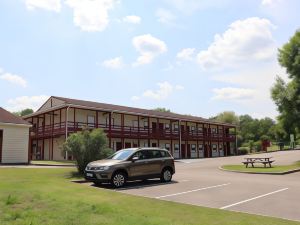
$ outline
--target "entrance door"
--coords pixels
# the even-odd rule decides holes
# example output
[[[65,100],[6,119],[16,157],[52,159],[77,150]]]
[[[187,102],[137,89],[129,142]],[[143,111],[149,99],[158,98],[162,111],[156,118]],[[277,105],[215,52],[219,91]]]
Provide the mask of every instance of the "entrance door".
[[[157,144],[156,143],[152,143],[152,147],[157,147]]]
[[[185,149],[185,144],[181,144],[181,158],[186,158]]]
[[[190,144],[187,144],[187,158],[191,158],[191,151]]]
[[[131,148],[131,143],[127,142],[125,144],[125,148]]]
[[[164,130],[164,124],[163,123],[159,123],[159,133],[162,134]]]
[[[0,130],[0,164],[2,161],[2,151],[3,137],[3,130]]]
[[[205,158],[208,158],[209,157],[208,152],[208,146],[206,143],[204,146],[204,152]]]
[[[116,149],[117,151],[122,149],[122,142],[116,142]]]
[[[157,124],[158,123],[152,122],[152,132],[155,133],[156,132]]]

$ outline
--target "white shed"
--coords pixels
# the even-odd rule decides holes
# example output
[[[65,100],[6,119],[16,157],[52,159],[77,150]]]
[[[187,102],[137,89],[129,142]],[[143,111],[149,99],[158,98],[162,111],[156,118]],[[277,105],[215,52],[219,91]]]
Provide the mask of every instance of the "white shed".
[[[19,117],[14,115],[0,107],[0,163],[6,164],[25,163],[29,162],[28,154],[29,138],[29,129],[31,126],[31,124]]]

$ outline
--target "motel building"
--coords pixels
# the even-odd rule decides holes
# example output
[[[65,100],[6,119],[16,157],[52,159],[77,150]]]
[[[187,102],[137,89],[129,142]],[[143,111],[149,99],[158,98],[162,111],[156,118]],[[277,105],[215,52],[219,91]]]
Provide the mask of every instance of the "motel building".
[[[116,151],[124,148],[139,147],[159,147],[168,149],[174,158],[202,158],[227,156],[236,154],[236,126],[231,124],[220,123],[199,117],[136,108],[72,99],[52,96],[33,114],[23,117],[25,120],[32,124],[30,131],[29,154],[31,160],[69,160],[73,159],[72,155],[62,153],[62,145],[70,134],[80,131],[85,127],[92,128],[102,128],[107,135],[109,142],[109,147]]]

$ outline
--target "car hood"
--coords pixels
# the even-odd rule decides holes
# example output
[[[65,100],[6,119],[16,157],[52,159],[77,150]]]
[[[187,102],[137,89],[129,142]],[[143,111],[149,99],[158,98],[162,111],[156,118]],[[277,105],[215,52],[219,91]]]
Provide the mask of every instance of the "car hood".
[[[121,163],[122,161],[123,163],[123,160],[107,159],[103,160],[100,160],[94,161],[88,164],[90,166],[109,166]]]

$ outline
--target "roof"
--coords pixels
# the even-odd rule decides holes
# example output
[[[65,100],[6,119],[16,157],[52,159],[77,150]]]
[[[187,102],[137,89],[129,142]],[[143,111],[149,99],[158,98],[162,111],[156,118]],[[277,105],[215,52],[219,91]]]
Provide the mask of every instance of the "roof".
[[[50,98],[55,98],[64,102],[64,104],[58,106],[60,108],[68,106],[76,107],[81,108],[79,107],[94,109],[124,113],[133,114],[137,114],[145,116],[162,118],[178,120],[203,122],[215,124],[221,124],[230,126],[235,127],[235,125],[231,124],[218,122],[200,117],[189,115],[185,115],[169,112],[160,112],[160,111],[144,109],[124,106],[109,104],[83,100],[74,99],[62,97],[54,96]],[[25,117],[23,118],[28,118],[31,116],[41,114],[39,113],[43,112],[38,110],[37,112],[32,114]]]
[[[0,108],[0,123],[16,124],[27,125],[31,125],[30,123],[24,120],[20,117],[13,114],[7,111],[1,107]]]

